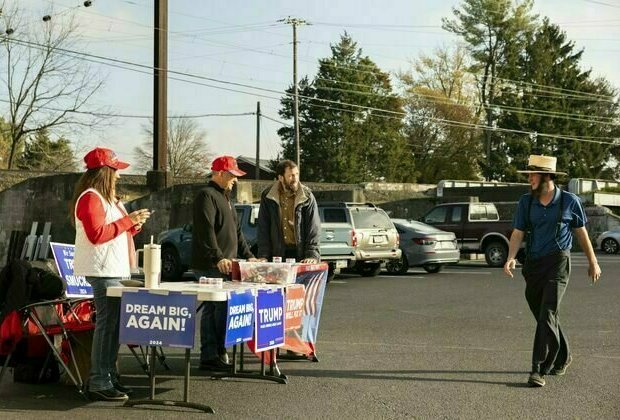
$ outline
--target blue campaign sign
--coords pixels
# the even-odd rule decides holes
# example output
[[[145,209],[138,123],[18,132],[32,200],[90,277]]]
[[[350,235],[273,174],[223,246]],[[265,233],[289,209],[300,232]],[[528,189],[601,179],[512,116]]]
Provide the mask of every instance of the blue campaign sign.
[[[282,346],[284,343],[284,317],[285,313],[284,308],[284,294],[281,288],[276,290],[259,290],[256,300],[256,314],[255,331],[256,351],[258,352]]]
[[[121,304],[119,340],[121,344],[189,348],[193,348],[194,344],[196,301],[196,295],[187,295],[180,292],[161,292],[145,290],[134,292],[127,291],[122,294]]]
[[[239,293],[233,292],[229,293],[227,317],[226,325],[227,325],[225,341],[225,346],[228,347],[251,340],[253,333],[254,319],[255,297],[251,290]]]
[[[75,247],[73,244],[68,244],[51,242],[50,244],[56,265],[59,272],[60,276],[66,282],[66,297],[93,297],[92,287],[86,280],[84,276],[75,276],[74,273],[73,266]]]

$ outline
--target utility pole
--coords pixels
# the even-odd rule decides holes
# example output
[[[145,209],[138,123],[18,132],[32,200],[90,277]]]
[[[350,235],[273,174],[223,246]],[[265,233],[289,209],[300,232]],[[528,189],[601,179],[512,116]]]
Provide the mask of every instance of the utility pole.
[[[147,183],[152,191],[160,190],[168,186],[167,153],[167,59],[168,13],[168,0],[154,0],[154,51],[153,122],[153,170],[147,173]]]
[[[259,165],[260,159],[260,119],[261,115],[260,106],[260,102],[257,102],[256,119],[256,150],[255,173],[255,179],[258,180],[260,179],[260,163]]]
[[[300,143],[299,128],[298,95],[297,70],[297,25],[308,25],[309,23],[303,19],[293,18],[289,16],[285,19],[278,20],[278,22],[282,22],[286,24],[292,25],[293,31],[293,71],[294,93],[294,127],[295,139],[296,161],[297,166],[300,168]]]

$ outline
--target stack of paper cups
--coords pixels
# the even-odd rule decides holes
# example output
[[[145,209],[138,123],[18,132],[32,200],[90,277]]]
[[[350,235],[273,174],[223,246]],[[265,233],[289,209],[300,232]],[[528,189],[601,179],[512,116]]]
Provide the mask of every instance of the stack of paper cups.
[[[145,278],[145,287],[151,289],[158,288],[160,283],[161,261],[161,245],[150,243],[152,244],[146,244],[143,251],[144,261],[143,269]]]

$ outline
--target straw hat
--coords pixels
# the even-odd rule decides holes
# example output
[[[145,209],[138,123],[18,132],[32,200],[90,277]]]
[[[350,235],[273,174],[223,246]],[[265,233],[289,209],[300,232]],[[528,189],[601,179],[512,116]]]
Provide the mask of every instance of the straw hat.
[[[543,174],[546,173],[560,175],[568,175],[564,172],[556,171],[557,158],[555,157],[539,155],[530,155],[528,161],[527,170],[519,170],[516,172],[523,173],[539,173]]]

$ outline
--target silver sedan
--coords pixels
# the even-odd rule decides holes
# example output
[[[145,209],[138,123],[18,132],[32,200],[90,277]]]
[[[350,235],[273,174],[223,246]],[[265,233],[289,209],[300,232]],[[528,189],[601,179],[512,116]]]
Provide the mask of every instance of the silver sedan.
[[[603,251],[608,254],[615,254],[619,252],[620,248],[620,228],[616,228],[616,229],[603,232],[597,239],[597,248]]]
[[[460,257],[460,252],[458,248],[456,238],[454,233],[440,230],[424,223],[402,219],[391,219],[399,233],[400,245],[403,254],[399,260],[391,260],[386,263],[386,268],[388,272],[395,274],[403,274],[407,272],[410,267],[422,266],[428,273],[437,273],[442,269],[443,265],[457,263]]]

